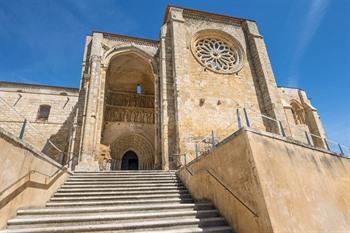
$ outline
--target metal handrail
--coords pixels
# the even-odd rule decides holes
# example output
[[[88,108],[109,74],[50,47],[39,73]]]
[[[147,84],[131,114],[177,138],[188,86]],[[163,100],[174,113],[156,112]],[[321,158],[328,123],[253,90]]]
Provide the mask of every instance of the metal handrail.
[[[184,169],[192,176],[202,172],[206,172],[207,173],[227,191],[243,206],[255,217],[259,217],[259,215],[243,201],[223,182],[220,178],[208,169],[201,169],[194,173],[187,167],[189,166],[184,166]]]
[[[187,162],[187,154],[185,153],[181,153],[183,154],[173,154],[173,157],[179,157],[180,159],[180,161],[178,161],[180,165],[179,164],[178,168],[182,166],[181,159],[182,155],[184,158],[184,162],[186,166]]]
[[[63,167],[64,168],[68,169],[65,166],[74,159],[74,155],[71,159],[66,162],[63,166],[56,170],[53,174],[49,175],[43,173],[36,170],[31,170],[21,177],[14,182],[12,183],[1,191],[0,192],[0,196],[8,190],[14,186],[26,177],[29,176],[30,178],[30,174],[37,173],[50,179],[55,176],[55,175],[61,171],[63,171]],[[46,184],[46,179],[45,182]]]
[[[300,137],[286,135],[281,121],[257,112],[249,108],[240,107],[236,109],[237,121],[238,129],[242,128],[244,124],[244,118],[245,120],[246,126],[250,128],[255,128],[251,125],[255,122],[254,121],[250,122],[251,119],[264,118],[272,121],[276,123],[276,129],[279,134],[283,137],[290,138],[297,141],[303,142]],[[339,154],[342,156],[350,156],[350,147],[344,145],[326,138],[324,138],[319,135],[312,134],[308,130],[304,130],[294,126],[290,125],[289,126],[290,129],[296,129],[304,134],[308,144],[311,146],[318,147],[314,145],[314,141],[311,137],[319,138],[323,142],[324,146],[322,148],[334,153]],[[206,136],[199,140],[194,140],[196,157],[198,157],[212,150],[217,144],[216,139],[213,135],[213,130],[211,135]],[[333,143],[338,149],[334,150],[334,146],[332,149],[328,143]],[[239,109],[243,109],[244,117],[241,117]],[[206,144],[202,152],[201,143],[205,142]],[[253,114],[248,117],[247,109]],[[224,138],[220,138],[220,142],[221,141],[225,140],[225,136]],[[267,131],[276,134],[276,131]],[[208,142],[213,142],[211,147]],[[231,124],[229,127],[233,126]],[[210,141],[210,136],[212,138]]]

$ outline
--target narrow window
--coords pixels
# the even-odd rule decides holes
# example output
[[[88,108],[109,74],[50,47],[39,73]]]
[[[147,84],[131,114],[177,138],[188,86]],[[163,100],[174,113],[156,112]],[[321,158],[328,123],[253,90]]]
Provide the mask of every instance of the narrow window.
[[[139,83],[136,87],[136,92],[137,94],[141,94],[142,90],[141,86]]]
[[[47,121],[49,117],[51,106],[49,105],[40,105],[37,116],[37,120],[40,121]]]
[[[294,119],[296,125],[303,124],[305,124],[305,115],[304,110],[300,104],[293,102],[295,103],[291,103],[291,105],[292,109],[291,109]]]

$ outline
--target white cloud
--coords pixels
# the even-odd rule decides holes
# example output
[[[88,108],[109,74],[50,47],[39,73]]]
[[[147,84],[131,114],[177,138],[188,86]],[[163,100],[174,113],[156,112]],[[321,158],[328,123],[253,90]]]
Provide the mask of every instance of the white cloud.
[[[311,42],[325,15],[330,4],[330,0],[311,0],[301,28],[300,33],[298,36],[298,40],[297,47],[295,51],[294,55],[291,61],[290,70],[290,75],[291,79],[288,80],[288,84],[294,86],[298,84],[299,77],[298,72],[299,65],[305,51]]]

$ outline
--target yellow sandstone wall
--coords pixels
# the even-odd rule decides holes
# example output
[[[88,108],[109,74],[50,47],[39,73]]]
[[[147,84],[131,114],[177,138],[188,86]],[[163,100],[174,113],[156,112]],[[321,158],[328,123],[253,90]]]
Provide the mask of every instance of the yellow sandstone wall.
[[[350,159],[334,155],[322,150],[316,150],[303,144],[297,144],[269,134],[250,130],[242,129],[228,139],[209,154],[201,157],[196,161],[191,162],[187,168],[181,168],[178,174],[195,198],[212,200],[223,215],[238,233],[261,232],[265,233],[270,232],[301,232],[306,233],[346,232],[350,232]]]
[[[256,168],[261,185],[274,232],[350,232],[350,159],[342,157],[320,150],[315,150],[307,147],[277,139],[260,135],[253,133],[248,133],[248,137],[251,147],[251,153],[253,154]]]
[[[12,135],[5,132],[1,129],[0,132],[0,149],[1,147],[0,157],[0,229],[6,225],[7,218],[8,219],[15,216],[17,208],[38,207],[44,207],[46,203],[53,194],[63,183],[70,174],[64,169],[59,171],[60,165],[53,160],[37,151],[29,145],[19,141]]]

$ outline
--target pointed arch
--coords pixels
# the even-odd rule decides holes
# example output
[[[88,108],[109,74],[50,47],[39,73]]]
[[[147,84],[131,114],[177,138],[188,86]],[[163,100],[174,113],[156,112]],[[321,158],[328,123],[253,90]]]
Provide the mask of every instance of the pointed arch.
[[[125,153],[129,151],[133,151],[138,156],[139,164],[139,169],[143,170],[154,169],[154,150],[152,144],[143,136],[139,134],[129,134],[127,135],[122,135],[115,140],[111,145],[112,163],[112,169],[117,170],[121,169],[122,159]]]
[[[303,107],[301,103],[298,101],[294,99],[293,98],[290,102],[291,110],[294,118],[295,124],[304,124],[306,123],[305,118],[305,112]]]
[[[157,64],[156,60],[154,59],[154,55],[151,54],[144,50],[132,45],[128,46],[124,46],[120,47],[121,46],[115,46],[110,49],[107,51],[105,53],[102,60],[102,64],[106,70],[108,68],[112,60],[121,55],[133,55],[137,56],[149,64],[152,72],[155,77],[157,77],[158,73]]]

